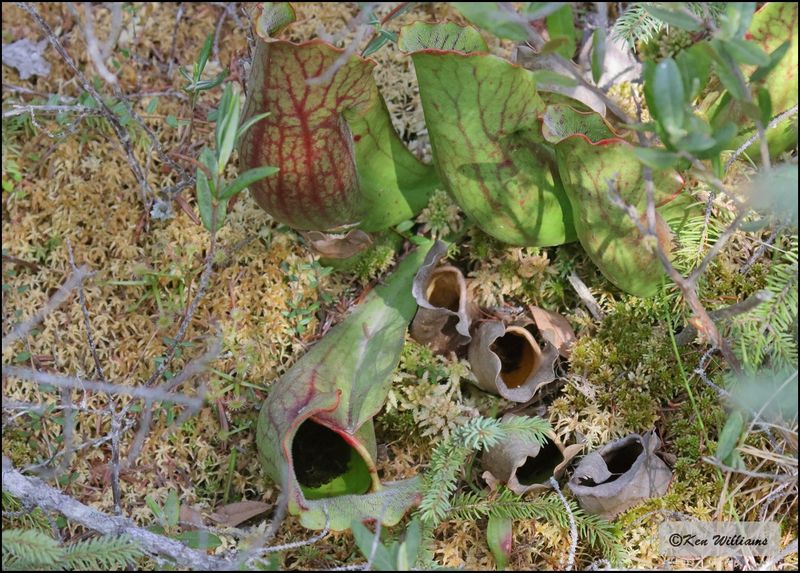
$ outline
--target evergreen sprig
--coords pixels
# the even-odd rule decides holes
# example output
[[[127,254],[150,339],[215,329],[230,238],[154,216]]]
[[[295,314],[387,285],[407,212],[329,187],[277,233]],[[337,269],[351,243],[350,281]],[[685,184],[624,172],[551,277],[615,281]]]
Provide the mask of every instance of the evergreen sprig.
[[[2,555],[2,570],[45,570],[49,571],[62,570],[107,570],[124,568],[132,564],[141,553],[137,546],[126,536],[113,537],[108,536],[84,540],[65,546],[60,545],[57,541],[42,531],[30,529],[11,529],[3,532]]]
[[[768,366],[776,368],[796,367],[798,356],[796,329],[798,314],[798,243],[797,234],[788,239],[788,246],[775,251],[776,256],[769,268],[766,280],[766,289],[773,295],[770,300],[762,303],[752,311],[737,318],[733,325],[733,337],[736,342],[738,353],[746,367],[754,370],[762,366]]]
[[[538,519],[552,523],[563,529],[569,528],[569,516],[564,510],[564,505],[556,495],[540,496],[527,501],[504,487],[495,495],[472,491],[455,494],[448,517],[460,520],[476,520],[488,517],[516,520]],[[574,501],[570,501],[570,508],[578,528],[579,537],[586,540],[590,546],[602,552],[605,557],[613,562],[620,562],[623,554],[619,530],[615,525],[597,516],[587,514],[576,505]]]

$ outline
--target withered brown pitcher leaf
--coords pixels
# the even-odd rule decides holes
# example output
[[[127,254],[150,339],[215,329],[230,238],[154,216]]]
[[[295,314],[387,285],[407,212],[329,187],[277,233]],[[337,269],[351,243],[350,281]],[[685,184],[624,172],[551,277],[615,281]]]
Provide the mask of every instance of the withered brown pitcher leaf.
[[[580,462],[569,483],[569,487],[584,509],[591,513],[610,519],[647,499],[663,496],[667,491],[672,478],[672,472],[666,464],[655,452],[662,442],[653,431],[641,435],[633,434],[609,443],[589,454]]]
[[[470,342],[471,338],[469,330],[472,316],[476,314],[476,306],[469,301],[465,278],[459,269],[448,265],[437,267],[438,263],[447,251],[447,244],[438,240],[428,254],[424,262],[414,279],[412,293],[419,307],[411,326],[411,335],[417,342],[428,345],[436,352],[442,354],[453,351]]]
[[[479,326],[470,345],[468,354],[470,364],[480,387],[486,391],[516,402],[529,402],[540,387],[555,380],[555,364],[558,357],[558,350],[548,342],[542,349],[529,330],[522,326],[506,326],[502,321],[486,321]]]

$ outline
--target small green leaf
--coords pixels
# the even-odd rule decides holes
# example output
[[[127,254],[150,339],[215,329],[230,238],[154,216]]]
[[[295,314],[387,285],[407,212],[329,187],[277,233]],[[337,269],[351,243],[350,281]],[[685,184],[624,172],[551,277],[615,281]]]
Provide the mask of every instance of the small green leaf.
[[[530,21],[543,18],[562,8],[567,3],[561,2],[546,3],[532,2],[523,9],[522,14]]]
[[[760,66],[768,66],[770,63],[770,58],[756,43],[747,41],[742,39],[736,39],[732,40],[720,40],[728,54],[738,63]]]
[[[404,541],[401,543],[398,557],[398,570],[406,570],[410,571],[414,566],[418,557],[422,540],[422,532],[420,522],[418,518],[414,518],[410,522],[406,530]]]
[[[373,555],[373,549],[375,534],[368,529],[364,524],[355,519],[350,526],[357,545],[364,557],[369,559],[372,554],[372,564],[375,569],[379,571],[392,571],[396,570],[396,559],[393,559],[386,546],[379,542],[376,546]],[[381,527],[379,523],[375,527]]]
[[[31,358],[31,353],[27,351],[22,351],[15,356],[13,360],[15,363],[19,363],[27,361]]]
[[[701,30],[701,25],[696,16],[681,7],[675,9],[656,6],[651,3],[641,3],[642,7],[649,13],[656,18],[672,26],[689,31],[697,31]]]
[[[245,133],[249,129],[259,121],[269,116],[271,112],[267,112],[260,114],[256,115],[246,120],[238,129],[236,135],[237,142]]]
[[[236,180],[225,188],[221,193],[219,198],[223,201],[232,197],[253,183],[259,180],[277,173],[279,168],[270,166],[263,166],[263,167],[251,169],[239,175]]]
[[[708,44],[711,48],[709,52],[713,58],[716,73],[723,85],[734,98],[740,101],[745,101],[748,95],[739,78],[739,73],[738,68],[730,55],[725,49],[720,40],[715,38]]]
[[[174,537],[178,540],[181,541],[191,548],[201,550],[210,550],[215,549],[222,544],[221,540],[217,536],[206,531],[185,531]]]
[[[178,128],[179,126],[177,118],[173,115],[169,114],[166,118],[165,120],[168,126],[175,128]]]
[[[770,122],[772,115],[772,110],[771,97],[769,91],[765,88],[761,87],[758,91],[757,97],[759,110],[760,110],[760,117],[762,126],[766,127]]]
[[[384,45],[389,42],[393,43],[397,43],[397,34],[393,32],[385,30],[380,30],[378,34],[373,38],[364,50],[361,57],[368,57],[380,49]]]
[[[216,140],[218,160],[218,164],[216,172],[221,174],[224,170],[235,146],[241,108],[238,95],[234,94],[231,83],[226,86],[219,108],[216,126]]]
[[[744,428],[744,418],[740,410],[736,410],[730,415],[723,428],[720,434],[718,442],[715,456],[724,463],[726,462],[734,451],[739,441],[742,432]]]
[[[675,59],[681,72],[684,86],[687,91],[689,101],[693,101],[707,85],[711,68],[711,60],[706,46],[696,44],[676,55]]]
[[[196,184],[198,205],[202,221],[207,230],[211,231],[220,227],[225,215],[225,203],[217,204],[216,197],[216,191],[213,180],[209,180],[204,170],[198,167],[196,171]],[[200,160],[204,165],[208,166],[210,161],[212,169],[216,166],[216,160],[212,153],[208,148],[204,148],[201,153]],[[213,216],[216,204],[217,217]]]
[[[194,80],[198,80],[200,76],[204,70],[211,53],[213,41],[213,34],[209,34],[206,39],[200,53],[199,58],[197,70]]]
[[[671,58],[665,58],[655,66],[652,76],[647,83],[651,85],[649,90],[648,105],[653,116],[663,127],[670,136],[677,137],[681,136],[685,133],[684,126],[686,118],[686,96],[680,71],[675,61]]]
[[[146,109],[147,113],[149,114],[153,114],[156,110],[158,103],[158,98],[159,97],[155,96],[150,101]]]
[[[564,3],[566,4],[546,17],[546,26],[551,39],[561,37],[566,38],[567,42],[563,47],[558,50],[559,54],[568,59],[572,58],[575,52],[577,46],[575,29],[572,9],[569,3]]]
[[[720,25],[721,37],[725,39],[738,39],[743,37],[750,26],[756,7],[756,3],[744,2],[727,3],[725,13],[720,16]]]
[[[411,229],[414,225],[414,221],[412,220],[407,220],[402,222],[395,227],[395,230],[399,233],[403,233]]]
[[[511,554],[513,539],[513,520],[490,515],[488,521],[486,533],[487,542],[495,562],[497,571],[505,570],[507,564]]]
[[[163,521],[163,511],[156,501],[152,498],[153,497],[149,495],[145,497],[145,501],[149,508],[150,508],[154,515],[160,522]]]
[[[574,78],[566,76],[550,70],[537,70],[532,72],[534,78],[537,85],[557,85],[567,87],[574,87],[578,85],[578,81]]]
[[[512,10],[505,9],[495,2],[451,2],[452,6],[458,10],[462,15],[475,25],[500,38],[508,39],[518,42],[522,42],[528,40],[528,34],[524,18]]]
[[[172,527],[178,525],[179,517],[179,506],[180,506],[176,490],[169,490],[164,507],[164,517],[167,526]]]
[[[637,158],[644,164],[654,169],[664,169],[672,167],[677,164],[680,159],[678,154],[663,149],[651,148],[646,148],[634,147],[633,151]]]
[[[751,76],[750,79],[751,83],[756,83],[765,79],[769,74],[780,62],[789,50],[791,47],[791,41],[787,40],[775,49],[769,56],[770,61],[768,65],[759,67]]]
[[[604,64],[606,47],[606,34],[605,29],[599,28],[595,30],[593,37],[592,58],[591,64],[593,81],[597,84],[602,76]]]

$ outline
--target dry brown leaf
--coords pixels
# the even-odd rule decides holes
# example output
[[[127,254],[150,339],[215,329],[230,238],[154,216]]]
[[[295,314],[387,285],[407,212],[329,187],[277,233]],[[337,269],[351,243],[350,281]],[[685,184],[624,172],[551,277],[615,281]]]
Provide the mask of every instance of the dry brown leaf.
[[[327,233],[316,231],[307,231],[301,233],[311,245],[314,250],[324,258],[337,259],[347,259],[362,252],[372,244],[372,239],[369,234],[359,229],[353,229],[344,235],[340,234]]]
[[[214,521],[222,525],[226,525],[231,527],[235,527],[242,523],[267,511],[272,508],[272,504],[256,501],[242,501],[228,504],[221,507],[209,517]]]
[[[565,317],[557,313],[543,309],[530,304],[529,308],[533,319],[542,337],[558,349],[559,354],[567,360],[571,354],[571,349],[576,339],[574,331],[572,327]]]
[[[195,530],[203,528],[203,517],[200,511],[186,504],[181,503],[179,514],[179,520],[184,531]]]

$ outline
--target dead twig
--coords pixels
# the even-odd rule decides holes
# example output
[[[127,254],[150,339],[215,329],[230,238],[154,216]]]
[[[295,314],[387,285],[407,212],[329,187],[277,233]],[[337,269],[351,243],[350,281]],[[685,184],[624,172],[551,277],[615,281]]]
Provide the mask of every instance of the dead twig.
[[[757,131],[741,145],[726,162],[724,168],[725,172],[727,172],[731,165],[754,143],[759,139],[760,135]],[[786,119],[798,113],[798,104],[795,104],[793,107],[783,112],[771,120],[766,127],[766,130],[773,129]]]
[[[128,535],[140,549],[150,555],[166,557],[182,566],[202,570],[217,570],[230,568],[234,563],[229,560],[209,555],[204,551],[191,549],[180,542],[139,527],[127,518],[106,515],[62,493],[39,479],[25,476],[15,469],[8,458],[3,457],[2,484],[3,491],[15,497],[26,507],[37,507],[46,512],[57,512],[73,522],[105,535]]]
[[[42,385],[48,385],[57,387],[101,392],[113,395],[124,395],[140,399],[171,402],[193,408],[201,407],[204,398],[164,392],[158,389],[139,386],[132,386],[81,379],[77,377],[64,376],[37,371],[29,368],[7,365],[3,365],[3,376],[24,379]]]
[[[76,269],[73,273],[62,285],[59,289],[43,307],[28,319],[14,327],[7,335],[2,338],[2,349],[4,350],[18,340],[24,337],[50,313],[58,307],[70,296],[72,291],[84,280],[94,274],[89,271],[88,267],[84,265]]]
[[[604,313],[594,297],[588,287],[578,275],[573,270],[568,277],[570,283],[595,320],[602,321],[605,317]]]
[[[109,121],[116,136],[122,146],[131,169],[139,185],[142,203],[148,208],[151,189],[141,165],[135,155],[129,132],[122,125],[119,119],[77,66],[72,58],[55,35],[53,31],[32,4],[25,2],[18,2],[18,6],[31,16],[45,33],[49,41],[72,71],[81,86],[96,102],[104,117]]]
[[[713,321],[727,320],[735,316],[749,312],[754,309],[762,303],[770,300],[773,296],[771,292],[767,290],[760,290],[744,300],[729,306],[709,312],[709,316]],[[691,324],[685,327],[681,332],[676,335],[676,343],[681,346],[691,343],[697,334],[697,329]]]

